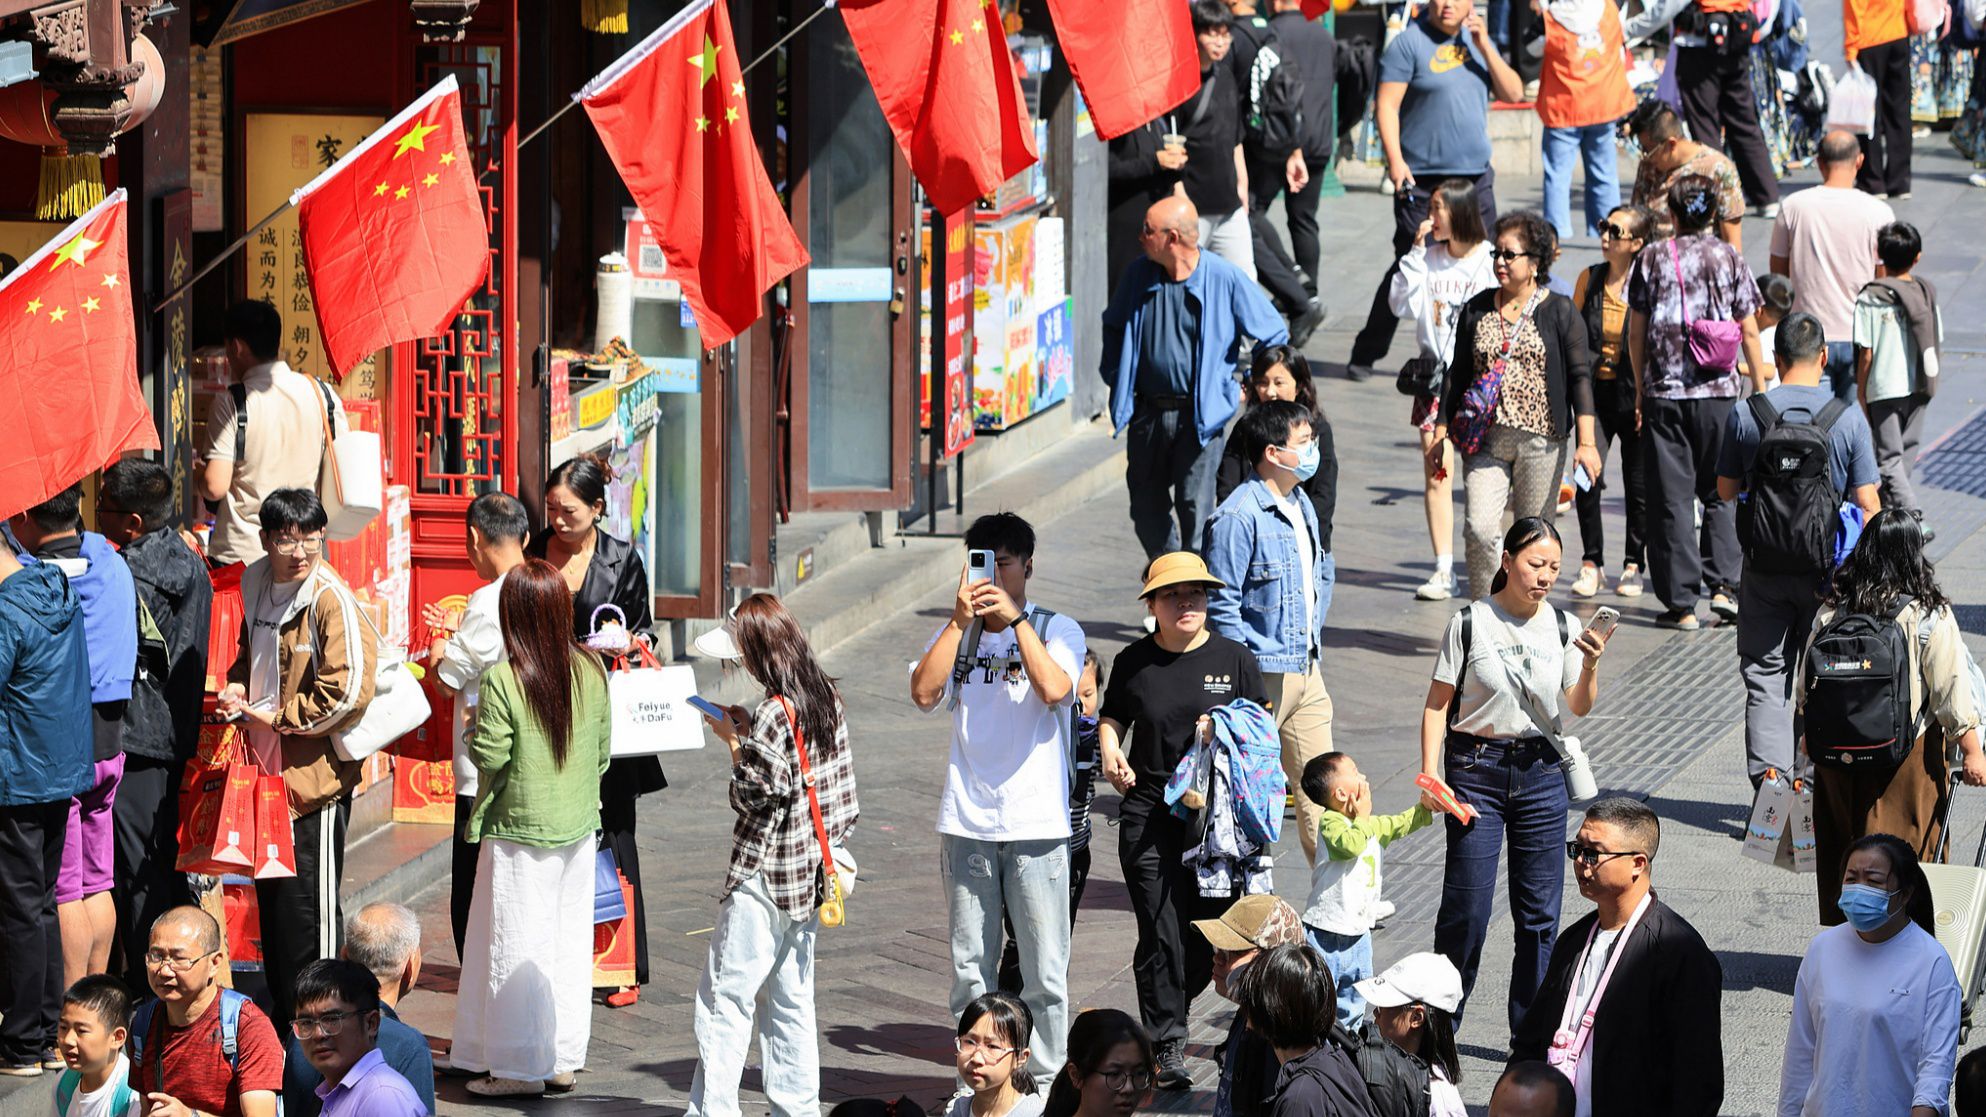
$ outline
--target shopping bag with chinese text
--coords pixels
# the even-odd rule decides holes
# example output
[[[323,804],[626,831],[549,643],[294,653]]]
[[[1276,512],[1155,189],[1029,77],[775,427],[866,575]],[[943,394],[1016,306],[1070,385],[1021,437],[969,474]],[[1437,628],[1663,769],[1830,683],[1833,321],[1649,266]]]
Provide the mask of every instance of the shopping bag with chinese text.
[[[182,803],[183,816],[187,819],[185,835],[175,866],[180,871],[214,875],[242,870],[255,864],[248,850],[254,838],[256,769],[249,765],[231,764],[224,769],[188,770],[194,778],[187,797]]]
[[[255,862],[253,878],[262,879],[293,877],[297,876],[293,839],[293,831],[286,789],[281,775],[258,775],[255,792]]]

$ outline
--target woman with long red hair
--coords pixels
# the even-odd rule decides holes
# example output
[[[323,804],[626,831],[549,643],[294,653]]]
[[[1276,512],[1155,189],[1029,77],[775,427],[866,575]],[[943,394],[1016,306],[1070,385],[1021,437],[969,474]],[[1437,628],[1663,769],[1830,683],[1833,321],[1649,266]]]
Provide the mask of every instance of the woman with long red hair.
[[[599,782],[609,763],[611,712],[604,670],[596,657],[572,638],[572,594],[557,567],[531,558],[507,575],[499,597],[500,626],[509,659],[485,673],[470,752],[480,781],[467,826],[467,840],[481,846],[464,954],[451,1059],[453,1068],[486,1074],[467,1085],[472,1094],[500,1096],[570,1091],[590,1040],[595,834],[600,825]]]
[[[765,1017],[758,1022],[766,1099],[775,1113],[817,1113],[820,1081],[813,984],[814,945],[827,885],[820,831],[837,850],[858,819],[855,781],[842,700],[793,618],[772,594],[756,594],[742,601],[726,624],[697,641],[700,652],[738,661],[766,692],[755,712],[730,706],[727,718],[708,720],[731,751],[730,803],[737,815],[729,871],[693,1013],[700,1054],[688,1104],[692,1114],[737,1114],[737,1094],[762,988]]]

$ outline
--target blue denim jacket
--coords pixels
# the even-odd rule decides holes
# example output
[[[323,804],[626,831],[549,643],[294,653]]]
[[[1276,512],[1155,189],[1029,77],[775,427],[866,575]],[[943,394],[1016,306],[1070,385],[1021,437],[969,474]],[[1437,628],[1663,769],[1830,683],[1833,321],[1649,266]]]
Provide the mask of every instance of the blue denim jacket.
[[[1258,349],[1264,344],[1282,344],[1288,340],[1287,325],[1258,285],[1232,263],[1204,250],[1193,273],[1183,282],[1200,309],[1200,333],[1195,361],[1194,420],[1202,446],[1219,436],[1238,408],[1239,390],[1230,357],[1239,334],[1256,339]],[[1132,419],[1143,332],[1143,314],[1149,294],[1163,278],[1156,264],[1142,255],[1128,265],[1113,297],[1102,315],[1103,341],[1100,373],[1110,388],[1113,431],[1120,434]]]
[[[1317,603],[1314,632],[1304,633],[1305,589],[1295,570],[1301,558],[1295,526],[1277,502],[1266,482],[1256,475],[1232,492],[1211,517],[1206,528],[1206,559],[1210,572],[1227,586],[1209,592],[1208,616],[1215,631],[1250,648],[1264,673],[1301,673],[1307,670],[1310,648],[1319,646],[1331,585],[1329,556],[1319,553],[1310,573],[1316,587]],[[1313,541],[1318,529],[1312,502],[1299,495],[1289,503],[1300,512]]]

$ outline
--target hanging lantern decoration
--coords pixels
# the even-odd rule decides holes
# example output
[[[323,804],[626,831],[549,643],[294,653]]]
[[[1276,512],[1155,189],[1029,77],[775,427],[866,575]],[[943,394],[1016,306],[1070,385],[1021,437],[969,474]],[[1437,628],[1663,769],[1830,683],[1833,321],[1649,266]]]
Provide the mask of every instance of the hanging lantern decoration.
[[[603,34],[626,34],[629,30],[629,0],[581,0],[581,17],[583,25],[592,32]]]
[[[31,80],[0,88],[0,136],[42,149],[36,215],[40,221],[79,217],[103,199],[105,190],[100,155],[74,153],[54,121],[54,106],[59,92],[44,81]],[[137,127],[158,107],[164,91],[164,64],[157,48],[142,33],[132,38],[130,60],[143,68],[137,79],[122,88],[130,106],[130,116],[117,135]]]

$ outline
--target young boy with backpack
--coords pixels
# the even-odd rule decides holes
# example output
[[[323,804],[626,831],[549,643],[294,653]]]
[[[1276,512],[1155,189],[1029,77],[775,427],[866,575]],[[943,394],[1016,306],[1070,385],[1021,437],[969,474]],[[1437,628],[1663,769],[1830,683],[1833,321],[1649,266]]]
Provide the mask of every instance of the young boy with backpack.
[[[1872,430],[1884,504],[1922,515],[1911,482],[1925,409],[1937,386],[1942,325],[1935,289],[1925,280],[1910,274],[1921,254],[1921,234],[1907,222],[1891,222],[1877,232],[1877,253],[1883,275],[1865,286],[1857,297],[1853,321],[1858,395]]]
[[[1794,772],[1796,759],[1795,689],[1798,662],[1831,574],[1845,500],[1852,500],[1866,517],[1879,509],[1877,468],[1869,427],[1861,413],[1836,398],[1824,383],[1826,340],[1817,317],[1796,311],[1779,324],[1773,352],[1781,384],[1732,410],[1717,466],[1719,497],[1739,501],[1738,526],[1744,556],[1737,637],[1741,676],[1746,690],[1745,734],[1749,777],[1756,790],[1767,771]]]
[[[67,1069],[58,1078],[55,1089],[55,1117],[145,1117],[144,1102],[131,1085],[131,1068],[125,1050],[131,1024],[132,1002],[129,991],[115,979],[101,973],[84,977],[72,985],[64,995],[58,1029],[58,1047]]]

